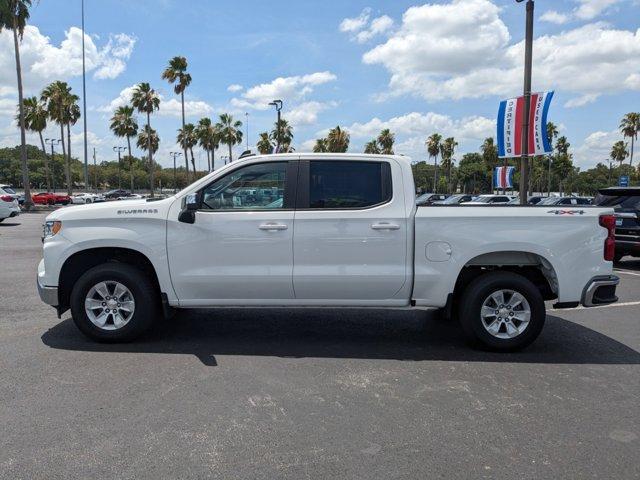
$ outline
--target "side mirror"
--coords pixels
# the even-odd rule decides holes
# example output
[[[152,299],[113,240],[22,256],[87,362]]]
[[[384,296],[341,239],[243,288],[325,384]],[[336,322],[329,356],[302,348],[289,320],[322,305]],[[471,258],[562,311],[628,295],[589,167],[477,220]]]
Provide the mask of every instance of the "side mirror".
[[[193,193],[188,195],[185,197],[185,210],[190,211],[194,211],[199,209],[200,205],[200,204],[197,193]]]
[[[196,212],[200,206],[200,202],[196,193],[186,195],[184,202],[184,207],[180,213],[178,219],[179,222],[192,224],[195,223],[196,216]]]

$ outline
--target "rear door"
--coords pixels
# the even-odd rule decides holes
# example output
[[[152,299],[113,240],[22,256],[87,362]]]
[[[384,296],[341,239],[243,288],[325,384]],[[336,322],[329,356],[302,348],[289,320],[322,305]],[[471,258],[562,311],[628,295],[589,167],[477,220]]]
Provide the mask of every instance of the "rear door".
[[[296,299],[321,304],[325,301],[334,304],[395,304],[391,300],[402,291],[407,276],[407,246],[408,224],[401,169],[396,160],[383,158],[379,161],[360,160],[309,159],[302,158],[300,163],[295,222],[293,279]]]

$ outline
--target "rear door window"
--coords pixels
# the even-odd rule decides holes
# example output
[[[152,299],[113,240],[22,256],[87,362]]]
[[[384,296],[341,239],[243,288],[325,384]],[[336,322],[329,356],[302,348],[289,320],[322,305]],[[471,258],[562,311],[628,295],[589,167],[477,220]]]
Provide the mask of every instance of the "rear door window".
[[[315,209],[341,209],[366,208],[385,203],[392,199],[391,169],[388,162],[342,161],[328,161],[318,160],[310,162],[309,171],[309,191],[308,208]],[[305,204],[300,207],[305,208]]]

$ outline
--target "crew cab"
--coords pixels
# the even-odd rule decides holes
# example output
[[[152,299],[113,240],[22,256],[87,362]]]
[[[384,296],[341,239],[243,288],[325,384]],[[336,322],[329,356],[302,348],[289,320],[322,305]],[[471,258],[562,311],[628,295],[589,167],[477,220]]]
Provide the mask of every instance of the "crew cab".
[[[42,300],[55,307],[60,315],[69,309],[78,328],[93,340],[111,342],[132,340],[149,328],[155,320],[175,308],[299,306],[328,307],[438,308],[459,319],[468,338],[484,347],[502,351],[518,349],[530,344],[539,334],[545,322],[545,300],[554,300],[557,308],[615,303],[618,280],[612,273],[615,220],[612,209],[591,207],[557,209],[513,206],[416,206],[410,158],[398,156],[323,153],[250,156],[222,167],[170,197],[72,207],[52,212],[45,221],[43,239],[43,259],[38,266],[37,283]]]

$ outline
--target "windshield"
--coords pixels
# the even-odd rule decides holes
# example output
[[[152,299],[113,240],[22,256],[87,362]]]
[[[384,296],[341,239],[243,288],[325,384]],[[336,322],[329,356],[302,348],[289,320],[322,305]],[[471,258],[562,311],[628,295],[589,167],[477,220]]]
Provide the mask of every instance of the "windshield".
[[[640,195],[629,195],[613,196],[598,194],[593,202],[594,205],[610,207],[615,207],[625,209],[631,209],[640,210]]]
[[[466,196],[464,195],[453,195],[440,202],[442,204],[455,204],[459,203],[460,200]]]
[[[537,203],[537,205],[552,205],[556,203],[559,199],[558,197],[548,197],[544,199]]]
[[[6,186],[2,187],[1,186],[0,190],[4,190],[5,193],[13,195],[14,194],[16,194],[15,190],[13,188]]]
[[[416,203],[418,203],[426,201],[432,196],[434,195],[430,193],[426,193],[421,195],[416,198]]]
[[[491,196],[479,196],[473,199],[474,202],[485,203],[489,203],[493,197]]]

